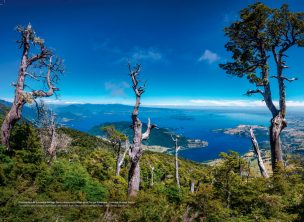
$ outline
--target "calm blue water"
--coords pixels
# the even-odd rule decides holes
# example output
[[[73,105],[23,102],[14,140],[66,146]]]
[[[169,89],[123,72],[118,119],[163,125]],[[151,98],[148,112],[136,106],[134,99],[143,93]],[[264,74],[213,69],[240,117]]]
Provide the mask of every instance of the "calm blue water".
[[[261,125],[268,125],[269,117],[266,112],[250,113],[250,111],[224,110],[184,110],[181,116],[189,117],[184,120],[181,118],[175,118],[171,116],[155,118],[155,121],[161,126],[168,127],[175,130],[176,132],[181,133],[185,136],[191,138],[197,138],[206,141],[209,143],[208,147],[194,149],[184,150],[180,152],[180,156],[199,162],[217,158],[220,152],[226,152],[230,150],[236,151],[242,154],[248,151],[251,146],[251,141],[247,138],[220,133],[212,132],[216,129],[227,128],[233,128],[240,124]]]
[[[237,110],[239,109],[205,109],[201,110],[171,109],[152,109],[146,108],[141,110],[140,117],[143,122],[146,122],[148,116],[151,118],[152,122],[163,128],[168,128],[189,138],[200,139],[208,142],[209,143],[208,147],[185,150],[180,152],[180,156],[189,159],[200,162],[217,158],[220,152],[226,152],[230,150],[236,151],[242,154],[248,151],[251,147],[251,143],[249,139],[238,136],[229,135],[213,132],[214,129],[233,128],[240,124],[269,126],[270,114],[265,110],[253,111],[249,109]],[[75,113],[76,117],[78,115],[82,117],[65,123],[70,127],[83,131],[87,131],[96,125],[107,122],[130,121],[130,110],[119,110],[115,109],[115,111],[102,111],[94,112],[86,116]]]

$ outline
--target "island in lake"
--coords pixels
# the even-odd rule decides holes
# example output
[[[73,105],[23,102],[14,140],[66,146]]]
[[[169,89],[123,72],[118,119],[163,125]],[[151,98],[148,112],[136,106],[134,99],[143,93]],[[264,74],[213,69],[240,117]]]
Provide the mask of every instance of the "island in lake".
[[[168,128],[158,128],[153,130],[148,140],[143,142],[147,149],[159,152],[165,152],[170,153],[174,148],[174,144],[172,140],[171,135],[175,135],[177,134]],[[126,121],[119,122],[111,122],[105,123],[95,126],[88,131],[90,134],[104,138],[106,136],[104,131],[102,129],[104,126],[113,125],[115,126],[115,128],[125,134],[129,139],[131,141],[133,137],[133,131],[131,127],[131,123]],[[182,135],[180,135],[178,143],[182,150],[189,149],[202,148],[208,146],[208,142],[195,138],[188,138]],[[143,123],[143,129],[146,129],[147,127],[146,123]]]
[[[294,121],[292,118],[289,122],[289,126],[282,131],[281,142],[282,140],[282,149],[286,152],[304,152],[304,120],[302,119]],[[234,128],[217,129],[212,131],[215,132],[222,133],[231,135],[235,135],[243,137],[250,137],[249,130],[251,126],[254,131],[260,145],[261,149],[269,149],[269,143],[268,138],[269,132],[269,128],[265,126],[252,125],[239,125]]]

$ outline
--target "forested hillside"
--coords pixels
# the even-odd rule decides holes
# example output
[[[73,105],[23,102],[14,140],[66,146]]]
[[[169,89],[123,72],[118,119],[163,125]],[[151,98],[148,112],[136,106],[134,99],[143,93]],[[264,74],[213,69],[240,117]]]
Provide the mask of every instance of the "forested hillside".
[[[57,157],[49,167],[46,163],[44,154],[35,128],[29,124],[19,124],[13,131],[11,145],[14,151],[8,155],[4,147],[1,147],[0,183],[1,201],[1,220],[15,221],[160,221],[303,221],[304,200],[303,196],[304,180],[304,157],[290,157],[288,168],[282,169],[282,173],[268,179],[251,175],[247,163],[237,153],[221,154],[222,161],[212,166],[203,165],[180,159],[180,176],[181,190],[176,185],[174,176],[174,156],[145,151],[141,164],[141,177],[140,192],[136,198],[127,199],[127,178],[129,161],[128,157],[122,167],[120,176],[115,176],[115,155],[110,144],[102,140],[84,133],[65,128],[59,129],[73,139],[70,146],[58,152]],[[41,207],[34,205],[26,207],[19,203],[24,201],[49,201],[53,202],[90,201],[130,201],[131,203],[122,207],[91,206]],[[190,191],[191,182],[194,182],[194,190]]]

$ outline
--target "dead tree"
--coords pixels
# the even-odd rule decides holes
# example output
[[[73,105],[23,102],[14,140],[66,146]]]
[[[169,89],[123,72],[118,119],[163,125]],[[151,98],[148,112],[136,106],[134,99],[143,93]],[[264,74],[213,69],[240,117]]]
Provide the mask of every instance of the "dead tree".
[[[116,176],[119,176],[120,175],[120,171],[121,167],[124,162],[127,152],[128,153],[130,146],[129,147],[129,142],[127,139],[125,142],[125,147],[124,151],[122,155],[120,153],[117,158],[116,171]]]
[[[194,180],[191,180],[190,185],[190,192],[193,193],[194,193],[195,187]]]
[[[190,168],[189,171],[189,175],[191,176],[190,183],[190,192],[193,193],[194,193],[195,187],[195,181],[193,177],[192,179],[193,172],[193,168]]]
[[[261,174],[264,178],[269,178],[269,176],[264,165],[264,164],[260,151],[259,146],[254,133],[252,127],[250,127],[250,134],[251,140],[255,153],[257,157],[258,164]]]
[[[38,120],[37,120],[35,125],[37,126],[38,130],[38,135],[40,139],[42,146],[43,146],[46,159],[46,163],[47,162],[49,166],[55,158],[56,160],[56,154],[59,149],[63,149],[69,146],[71,142],[71,138],[65,134],[57,132],[56,122],[55,117],[55,113],[52,111],[47,109],[43,102],[41,101],[38,107]]]
[[[126,155],[129,149],[128,137],[124,134],[120,132],[117,130],[116,129],[114,125],[108,125],[110,126],[106,126],[102,127],[102,129],[106,134],[107,138],[110,142],[112,144],[113,148],[116,153],[116,171],[115,175],[118,176],[119,176],[121,167],[124,161]]]
[[[148,164],[149,164],[151,176],[150,186],[153,187],[154,183],[154,169],[155,169],[153,165],[149,162]]]
[[[50,158],[48,162],[50,164],[54,157],[55,159],[56,157],[56,132],[55,119],[55,115],[52,111],[50,114],[50,124],[49,128],[51,141],[48,150],[47,148],[48,155],[49,153]]]
[[[58,58],[54,59],[55,57],[52,51],[46,48],[44,44],[44,40],[38,37],[30,24],[26,27],[18,26],[17,29],[21,36],[21,40],[17,41],[22,49],[22,53],[17,82],[12,84],[15,88],[15,94],[13,103],[3,122],[1,129],[1,141],[3,145],[7,147],[7,150],[10,150],[9,141],[12,129],[17,121],[21,119],[23,106],[27,103],[31,104],[36,98],[49,97],[59,90],[55,85],[60,77],[58,76],[64,72],[62,60]],[[47,87],[46,91],[41,89],[37,90],[33,89],[25,83],[28,78],[38,81],[43,80]],[[39,70],[39,74],[34,71],[38,69]],[[35,53],[34,55],[30,55],[30,53]],[[27,87],[30,91],[26,91]],[[45,73],[42,72],[46,69]]]
[[[142,146],[142,141],[148,139],[150,134],[151,130],[157,126],[150,123],[150,118],[148,118],[148,122],[146,132],[142,134],[142,123],[138,116],[140,104],[141,95],[145,92],[145,85],[139,86],[138,76],[140,71],[140,65],[137,65],[133,70],[129,63],[129,74],[132,80],[132,87],[136,97],[136,101],[133,112],[131,117],[132,119],[133,139],[133,143],[129,150],[129,154],[131,163],[129,171],[128,180],[128,196],[135,196],[139,190],[140,178],[140,167],[139,162],[144,150]]]
[[[178,147],[178,142],[179,136],[177,135],[176,134],[175,139],[171,134],[171,137],[174,143],[175,155],[175,174],[176,182],[179,189],[180,187],[179,171],[178,153],[178,151],[179,151],[181,147],[179,145]]]

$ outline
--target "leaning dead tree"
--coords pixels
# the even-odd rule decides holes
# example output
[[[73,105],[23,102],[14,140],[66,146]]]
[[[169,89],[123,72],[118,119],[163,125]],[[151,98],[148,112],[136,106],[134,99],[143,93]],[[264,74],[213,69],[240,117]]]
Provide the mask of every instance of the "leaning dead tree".
[[[153,163],[152,165],[149,161],[148,163],[150,170],[151,177],[150,180],[150,186],[153,187],[154,185],[154,169],[155,169],[153,165]]]
[[[35,123],[42,146],[44,150],[46,161],[50,166],[52,162],[56,157],[58,150],[60,150],[64,149],[69,146],[72,141],[72,139],[68,136],[66,134],[57,132],[56,119],[55,113],[52,111],[47,109],[45,105],[41,100],[40,103],[38,107],[38,118],[36,122]]]
[[[136,101],[132,115],[133,143],[130,148],[129,153],[131,163],[129,171],[128,180],[128,196],[135,196],[139,190],[140,178],[140,167],[139,162],[144,150],[142,146],[142,141],[148,139],[150,134],[151,130],[157,126],[150,123],[150,118],[148,118],[148,122],[146,131],[142,134],[142,123],[138,117],[140,104],[141,96],[145,91],[145,85],[141,86],[140,87],[138,77],[140,70],[141,65],[137,65],[133,70],[129,63],[129,74],[132,80],[132,87],[136,97]]]
[[[285,71],[288,67],[286,63],[287,52],[292,46],[304,47],[304,13],[298,13],[290,12],[287,5],[283,5],[280,9],[271,9],[261,3],[255,3],[240,11],[240,19],[229,26],[225,28],[225,34],[230,38],[225,46],[228,51],[232,52],[234,61],[219,65],[226,71],[227,74],[234,75],[238,77],[245,77],[257,88],[247,91],[246,95],[250,95],[257,94],[261,95],[272,116],[269,129],[272,164],[273,171],[275,171],[276,167],[283,164],[283,160],[282,153],[280,136],[283,129],[287,127],[286,114],[286,88],[285,83],[297,80],[295,77],[290,78],[286,76]],[[270,78],[276,79],[278,89],[279,105],[276,106],[272,97],[272,91],[270,83]],[[270,68],[271,66],[270,59],[274,59],[274,64],[273,71],[277,73],[270,77]]]
[[[171,137],[174,143],[175,155],[175,174],[176,182],[179,189],[180,187],[179,171],[178,153],[178,151],[179,151],[181,147],[179,145],[178,147],[178,142],[179,136],[177,135],[176,134],[175,139],[171,134]]]
[[[106,133],[108,139],[112,145],[114,150],[116,153],[116,170],[115,175],[118,176],[120,175],[120,170],[123,163],[126,155],[129,149],[129,144],[128,139],[126,135],[116,130],[114,125],[109,125],[111,126],[106,126],[101,129]]]
[[[269,178],[269,176],[264,165],[264,164],[259,147],[259,146],[254,133],[252,127],[250,127],[250,134],[251,140],[255,153],[256,154],[259,168],[260,171],[262,176],[265,178]]]
[[[1,143],[9,149],[9,141],[12,129],[17,121],[21,118],[23,106],[27,103],[31,104],[38,98],[49,97],[55,94],[55,92],[59,90],[56,86],[56,84],[59,79],[60,74],[63,74],[64,69],[62,60],[54,56],[52,51],[46,48],[44,44],[44,40],[38,37],[30,24],[26,27],[18,26],[17,30],[20,34],[21,38],[18,42],[22,50],[22,54],[18,74],[17,82],[12,84],[15,88],[15,94],[11,109],[7,114],[3,122],[1,129]],[[33,89],[27,84],[27,80],[42,81],[46,84],[46,90],[40,89]]]
[[[194,193],[195,185],[193,180],[191,180],[190,185],[190,192],[193,193]]]

